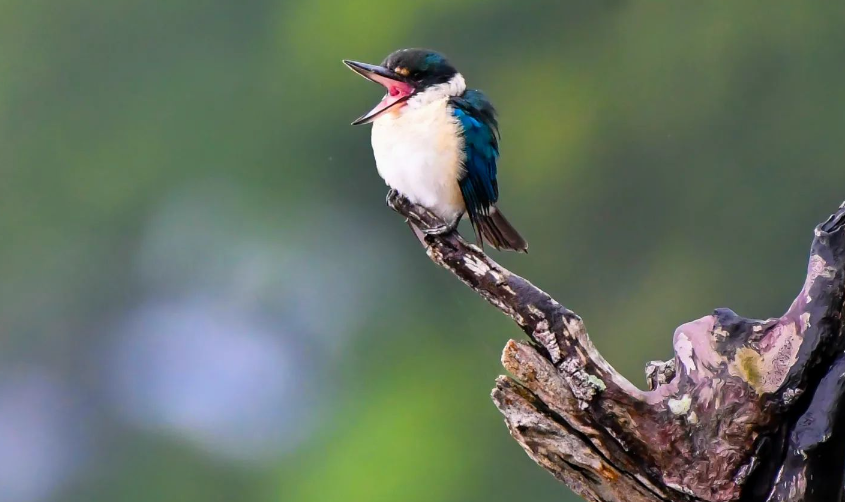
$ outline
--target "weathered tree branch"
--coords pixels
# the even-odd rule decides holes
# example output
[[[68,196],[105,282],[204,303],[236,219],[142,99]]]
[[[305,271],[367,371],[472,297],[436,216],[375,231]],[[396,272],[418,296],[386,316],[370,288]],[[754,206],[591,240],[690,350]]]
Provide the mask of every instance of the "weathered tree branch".
[[[499,377],[492,395],[512,434],[532,459],[587,500],[600,502],[713,501],[841,501],[845,463],[845,340],[842,319],[845,290],[845,204],[815,231],[807,277],[801,292],[783,316],[766,320],[745,319],[725,308],[676,329],[673,340],[675,356],[671,362],[651,362],[646,369],[649,391],[640,390],[615,371],[592,345],[581,318],[523,278],[509,272],[456,233],[428,237],[419,231],[441,223],[433,214],[399,196],[389,197],[388,204],[407,218],[432,261],[445,268],[512,319],[530,337],[530,342],[508,342],[501,360],[513,377]]]

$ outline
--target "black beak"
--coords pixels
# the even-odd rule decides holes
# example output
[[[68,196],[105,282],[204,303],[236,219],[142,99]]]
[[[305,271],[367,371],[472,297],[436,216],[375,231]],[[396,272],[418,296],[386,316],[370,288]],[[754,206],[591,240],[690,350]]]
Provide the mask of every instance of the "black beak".
[[[371,81],[382,84],[382,82],[378,77],[398,82],[403,82],[407,83],[407,80],[402,76],[384,67],[350,60],[343,60],[343,63],[355,72]]]
[[[416,92],[415,84],[403,76],[385,67],[343,59],[343,63],[355,72],[369,80],[385,87],[388,92],[379,104],[369,112],[355,120],[352,125],[366,124],[375,120],[378,116],[394,106],[407,100]]]

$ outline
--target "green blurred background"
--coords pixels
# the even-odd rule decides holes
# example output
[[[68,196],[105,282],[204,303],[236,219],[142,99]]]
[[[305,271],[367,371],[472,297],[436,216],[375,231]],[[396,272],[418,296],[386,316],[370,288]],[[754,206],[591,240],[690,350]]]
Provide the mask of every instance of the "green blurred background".
[[[489,397],[505,341],[523,336],[512,323],[427,259],[403,222],[382,204],[386,188],[375,173],[368,128],[347,125],[379,99],[380,91],[342,67],[341,58],[377,62],[394,49],[419,45],[440,50],[499,107],[502,133],[501,206],[531,244],[531,255],[493,254],[583,316],[595,342],[610,361],[639,385],[646,360],[669,357],[674,327],[725,305],[748,317],[768,317],[783,312],[802,282],[813,228],[845,199],[845,31],[839,2],[648,2],[366,1],[2,0],[0,4],[0,471],[0,500],[9,502],[274,501],[574,501],[574,495],[531,462],[509,435]]]

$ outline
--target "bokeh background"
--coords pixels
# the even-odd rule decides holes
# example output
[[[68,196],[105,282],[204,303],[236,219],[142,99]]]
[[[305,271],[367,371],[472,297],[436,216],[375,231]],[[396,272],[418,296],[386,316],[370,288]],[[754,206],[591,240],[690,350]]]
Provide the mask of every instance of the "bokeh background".
[[[527,458],[509,436],[489,397],[505,341],[522,336],[514,325],[427,259],[401,219],[383,206],[386,189],[374,170],[367,128],[347,125],[379,100],[381,91],[342,67],[341,58],[377,62],[397,47],[421,46],[439,49],[499,107],[502,133],[501,206],[531,243],[531,255],[494,255],[583,316],[598,347],[617,368],[640,385],[645,361],[670,356],[673,327],[725,305],[746,316],[769,317],[784,311],[803,280],[812,229],[845,199],[845,6],[835,2],[676,3],[619,1],[547,2],[486,1],[70,0],[0,0],[0,500],[8,502],[277,501],[575,501],[575,497]]]

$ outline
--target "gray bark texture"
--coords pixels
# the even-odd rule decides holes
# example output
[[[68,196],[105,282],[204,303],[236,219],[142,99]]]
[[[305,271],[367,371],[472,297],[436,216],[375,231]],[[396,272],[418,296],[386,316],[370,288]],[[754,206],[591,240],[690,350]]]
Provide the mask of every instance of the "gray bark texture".
[[[420,231],[441,224],[436,216],[392,192],[387,204],[406,218],[432,260],[450,272],[510,318],[528,335],[528,341],[508,341],[501,359],[510,376],[500,376],[491,395],[513,436],[530,458],[585,499],[592,502],[747,501],[843,502],[843,472],[845,468],[845,343],[842,320],[845,291],[845,205],[815,229],[806,280],[797,298],[783,316],[764,320],[746,319],[725,308],[678,327],[673,335],[674,360],[649,363],[646,369],[647,390],[639,389],[614,370],[591,343],[582,319],[526,280],[501,267],[476,246],[465,241],[457,232],[432,237]]]

